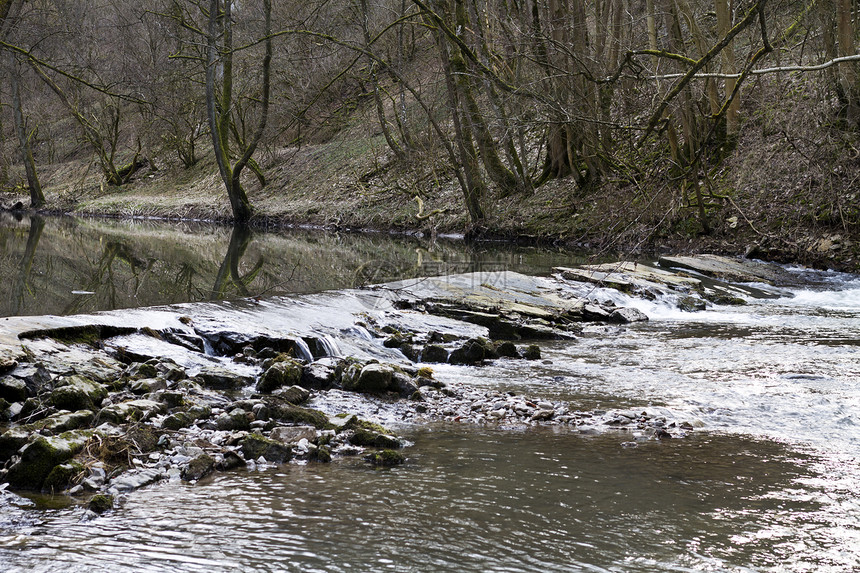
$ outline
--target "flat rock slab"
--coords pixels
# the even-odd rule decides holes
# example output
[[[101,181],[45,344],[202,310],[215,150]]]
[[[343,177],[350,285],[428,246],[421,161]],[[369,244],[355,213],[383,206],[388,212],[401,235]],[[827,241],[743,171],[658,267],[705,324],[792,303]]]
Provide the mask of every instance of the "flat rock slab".
[[[658,262],[661,267],[676,269],[691,270],[706,276],[726,281],[746,283],[753,282],[759,282],[777,286],[797,285],[803,282],[797,275],[789,272],[777,265],[757,261],[705,254],[692,256],[673,256],[661,257]]]

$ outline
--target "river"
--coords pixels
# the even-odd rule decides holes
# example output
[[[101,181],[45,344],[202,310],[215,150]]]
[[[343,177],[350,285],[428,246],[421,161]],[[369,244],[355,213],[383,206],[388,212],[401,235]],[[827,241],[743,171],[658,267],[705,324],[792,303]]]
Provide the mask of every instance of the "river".
[[[771,289],[768,298],[748,298],[748,305],[682,313],[666,300],[634,300],[613,291],[589,291],[589,295],[640,308],[651,321],[627,326],[590,326],[574,341],[541,342],[544,362],[504,361],[481,368],[433,365],[438,379],[572,402],[578,409],[646,409],[690,422],[697,428],[685,439],[655,441],[627,432],[582,433],[564,427],[519,429],[451,424],[397,428],[412,441],[404,466],[376,471],[357,459],[340,459],[331,464],[289,464],[266,470],[219,473],[196,484],[162,483],[132,493],[121,508],[91,521],[81,521],[83,509],[65,499],[0,493],[0,570],[9,571],[737,571],[842,572],[860,569],[860,335],[860,278],[836,273],[813,273],[815,288]],[[115,268],[114,307],[183,302],[177,291],[163,288],[182,263],[143,245],[136,229],[164,244],[201,241],[188,251],[206,256],[191,259],[198,279],[189,301],[243,295],[241,288],[287,294],[291,279],[305,285],[294,292],[349,287],[386,274],[385,280],[426,272],[431,259],[437,269],[489,264],[536,274],[583,258],[563,251],[505,247],[470,250],[455,241],[442,243],[377,236],[335,236],[316,233],[256,235],[244,245],[236,275],[245,278],[264,260],[252,282],[231,281],[221,297],[214,287],[232,241],[229,231],[203,226],[206,233],[151,224],[47,222],[42,231],[45,251],[34,253],[23,292],[37,292],[38,278],[71,257],[72,247],[47,247],[50,226],[72,226],[86,258],[98,260],[103,252],[91,250],[112,235],[136,246],[136,259],[170,272],[135,276],[126,262]],[[31,315],[52,312],[80,296],[89,302],[70,311],[110,309],[110,298],[91,270],[62,274],[93,279],[89,283],[55,285],[59,303],[40,311],[29,302],[23,306]],[[6,250],[10,267],[25,268],[26,222],[14,223],[19,251]],[[315,286],[290,267],[300,260],[311,276],[324,277]],[[149,281],[168,294],[152,294],[136,285]]]

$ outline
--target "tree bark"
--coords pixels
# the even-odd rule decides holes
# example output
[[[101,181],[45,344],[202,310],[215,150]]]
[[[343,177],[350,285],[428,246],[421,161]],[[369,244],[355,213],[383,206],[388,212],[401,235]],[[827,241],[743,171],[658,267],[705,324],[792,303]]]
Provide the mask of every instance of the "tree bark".
[[[13,56],[9,56],[10,63],[9,70],[11,89],[13,119],[24,166],[30,197],[30,208],[37,209],[43,207],[45,203],[45,199],[38,176],[34,158],[32,151],[30,134],[28,134],[22,108],[20,93],[20,81],[18,65]]]

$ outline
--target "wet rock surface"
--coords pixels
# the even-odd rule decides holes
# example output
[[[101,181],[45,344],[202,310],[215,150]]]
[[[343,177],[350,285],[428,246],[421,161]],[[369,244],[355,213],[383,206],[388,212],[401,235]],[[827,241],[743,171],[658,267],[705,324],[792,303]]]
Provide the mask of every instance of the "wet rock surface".
[[[370,289],[241,308],[229,323],[231,309],[189,305],[178,309],[108,313],[94,317],[47,317],[6,321],[5,341],[18,336],[18,345],[5,345],[0,394],[0,479],[15,488],[109,497],[112,502],[91,509],[115,507],[127,492],[161,480],[197,482],[214,472],[237,468],[260,469],[283,463],[323,463],[358,454],[375,467],[391,467],[408,460],[408,441],[398,435],[398,428],[427,423],[485,424],[522,428],[537,425],[559,425],[577,432],[623,432],[626,446],[642,441],[682,438],[698,423],[674,418],[663,410],[606,411],[581,408],[571,403],[471,386],[448,375],[448,383],[437,380],[431,366],[442,363],[448,368],[480,369],[483,365],[542,359],[541,340],[556,339],[572,345],[588,322],[627,326],[648,319],[640,311],[576,295],[570,285],[601,285],[643,297],[672,292],[692,312],[719,298],[750,294],[729,284],[708,282],[700,277],[632,263],[557,269],[555,278],[545,279],[507,273],[503,278],[479,273],[396,283]],[[282,324],[291,317],[290,331],[267,328],[268,324]],[[715,261],[707,259],[707,271],[716,276]],[[326,325],[317,318],[327,308]],[[745,277],[766,277],[762,271]]]

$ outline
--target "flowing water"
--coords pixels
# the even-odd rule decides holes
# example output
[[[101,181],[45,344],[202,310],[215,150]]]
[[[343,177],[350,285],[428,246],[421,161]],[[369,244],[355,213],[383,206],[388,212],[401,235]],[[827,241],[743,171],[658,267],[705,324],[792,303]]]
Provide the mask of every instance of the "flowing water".
[[[481,368],[433,365],[438,379],[572,402],[579,409],[645,409],[689,421],[698,428],[686,439],[650,441],[627,432],[609,431],[593,435],[562,427],[517,429],[450,424],[397,428],[414,442],[402,467],[374,471],[358,459],[217,474],[192,486],[166,482],[131,493],[122,508],[91,521],[80,521],[84,510],[61,499],[0,493],[0,571],[738,571],[839,572],[860,570],[860,279],[835,273],[815,273],[816,288],[769,290],[769,298],[749,298],[749,305],[686,314],[666,301],[635,300],[611,291],[589,290],[587,295],[641,308],[652,320],[627,327],[590,325],[576,341],[542,343],[544,362],[504,361]],[[340,261],[325,288],[350,286],[346,260],[383,260],[375,269],[421,268],[416,257],[440,248],[419,242],[286,235],[254,237],[266,260],[275,260],[279,248],[309,240],[315,260]],[[444,247],[448,260],[528,265],[527,272],[547,271],[552,264],[574,264],[573,255],[552,251],[488,251],[477,257],[453,243]],[[361,245],[362,254],[350,259],[350,239]],[[224,243],[224,232],[210,231]],[[327,255],[319,244],[338,251]]]

